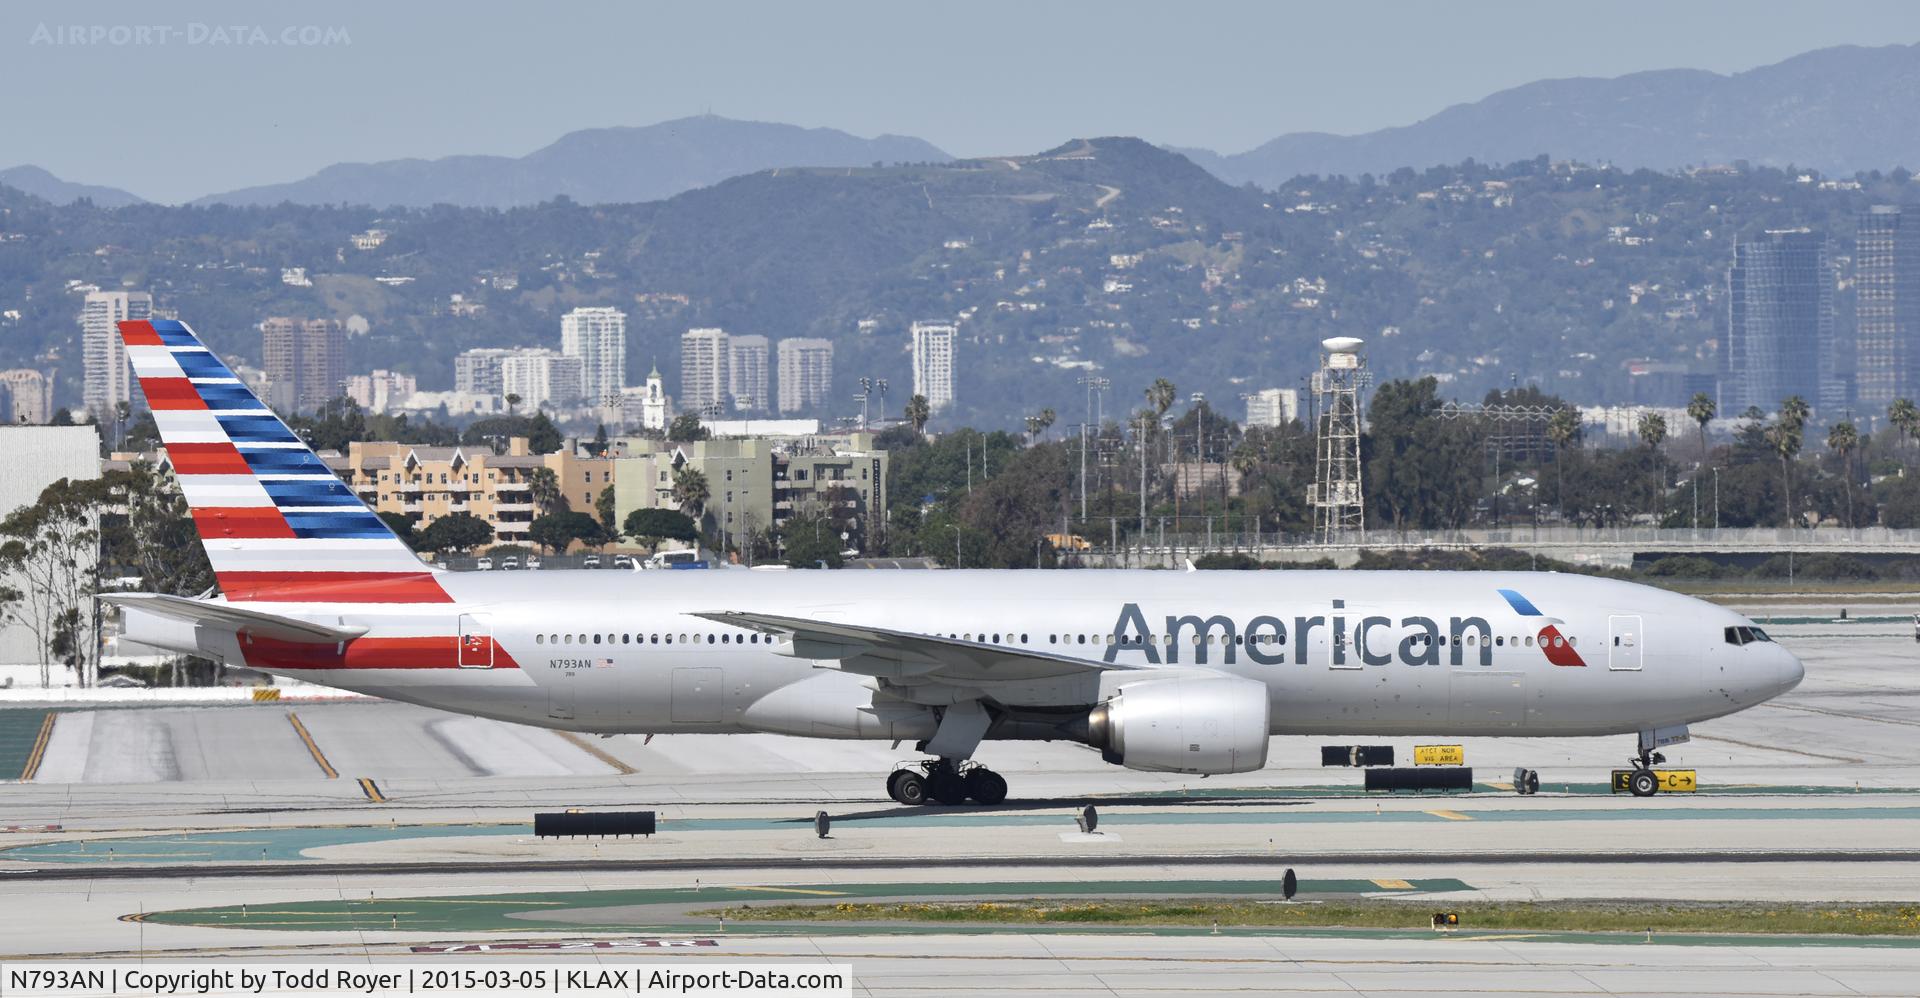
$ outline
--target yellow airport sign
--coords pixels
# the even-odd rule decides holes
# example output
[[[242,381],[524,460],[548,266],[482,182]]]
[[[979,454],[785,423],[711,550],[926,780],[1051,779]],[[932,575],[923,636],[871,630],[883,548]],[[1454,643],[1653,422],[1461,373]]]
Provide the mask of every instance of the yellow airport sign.
[[[1654,770],[1655,776],[1659,783],[1660,792],[1695,792],[1698,788],[1696,770]]]
[[[1658,793],[1690,793],[1698,790],[1697,770],[1654,770]],[[1627,769],[1612,770],[1612,791],[1616,793],[1631,793],[1630,781],[1635,770]]]
[[[1416,746],[1414,750],[1414,765],[1442,765],[1453,766],[1464,765],[1464,745],[1427,745],[1425,746]]]

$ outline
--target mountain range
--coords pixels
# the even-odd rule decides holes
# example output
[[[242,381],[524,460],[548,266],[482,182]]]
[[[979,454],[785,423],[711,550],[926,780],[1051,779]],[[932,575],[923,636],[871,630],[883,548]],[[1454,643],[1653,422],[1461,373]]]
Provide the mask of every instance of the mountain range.
[[[82,198],[89,198],[98,206],[111,208],[141,203],[145,200],[126,191],[110,187],[68,182],[37,166],[23,165],[0,170],[0,183],[57,205],[65,205]]]
[[[1413,124],[1354,135],[1299,133],[1283,135],[1246,152],[1225,156],[1202,148],[1178,150],[1227,181],[1277,187],[1295,176],[1384,174],[1402,167],[1420,168],[1471,159],[1489,163],[1513,162],[1546,153],[1554,159],[1609,163],[1622,168],[1668,169],[1741,160],[1772,167],[1801,166],[1837,173],[1920,165],[1920,44],[1873,47],[1843,46],[1811,51],[1771,65],[1729,75],[1689,69],[1642,72],[1614,78],[1576,78],[1538,81],[1449,108]]]
[[[1740,160],[1773,167],[1799,166],[1834,173],[1920,165],[1920,44],[1877,47],[1844,46],[1811,51],[1768,66],[1728,75],[1692,69],[1650,71],[1617,77],[1541,80],[1443,110],[1416,123],[1359,134],[1291,133],[1230,156],[1202,148],[1175,149],[1226,182],[1277,188],[1296,176],[1373,174],[1459,162],[1507,163],[1538,157],[1664,170]],[[842,131],[701,115],[651,125],[576,130],[525,156],[472,155],[335,164],[303,179],[206,195],[193,204],[264,205],[281,203],[421,207],[437,204],[501,208],[530,205],[562,195],[583,204],[644,202],[664,199],[736,176],[783,167],[842,167],[950,161],[952,157],[924,139],[894,135],[861,138]],[[69,183],[33,165],[0,170],[0,181],[60,205],[84,196],[105,207],[142,201],[124,190]]]
[[[890,135],[866,139],[833,129],[733,120],[709,114],[640,127],[614,127],[575,131],[523,157],[471,155],[332,165],[309,177],[289,183],[253,187],[202,197],[195,204],[265,205],[286,202],[313,204],[341,203],[418,207],[441,203],[463,206],[505,208],[534,204],[562,195],[584,204],[644,202],[663,199],[736,176],[779,167],[845,167],[898,162],[945,162],[952,157],[921,139]]]

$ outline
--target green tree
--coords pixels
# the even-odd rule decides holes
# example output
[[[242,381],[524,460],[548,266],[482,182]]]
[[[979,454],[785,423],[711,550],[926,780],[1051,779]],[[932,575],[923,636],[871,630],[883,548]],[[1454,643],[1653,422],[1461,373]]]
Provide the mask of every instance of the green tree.
[[[1915,437],[1920,435],[1920,407],[1916,407],[1913,400],[1906,398],[1899,398],[1889,405],[1888,412],[1889,423],[1899,431],[1901,441],[1910,444]]]
[[[790,568],[807,569],[822,567],[839,568],[843,565],[841,540],[834,526],[824,514],[813,512],[792,517],[779,529],[784,561]]]
[[[523,397],[516,393],[506,393],[504,399],[509,408],[509,415],[516,415],[517,406],[521,403]]]
[[[614,485],[609,484],[596,495],[595,510],[602,524],[615,540],[618,536],[617,525],[616,490]]]
[[[661,508],[643,508],[630,511],[623,524],[623,534],[647,546],[650,552],[656,550],[661,541],[670,540],[689,542],[698,539],[698,528],[694,520],[680,511]]]
[[[667,431],[667,439],[671,442],[692,442],[710,439],[710,432],[701,422],[697,415],[690,413],[684,413],[674,418]]]
[[[1154,408],[1156,417],[1164,417],[1177,399],[1177,389],[1173,382],[1165,378],[1157,378],[1145,391],[1146,402]]]
[[[433,553],[450,552],[463,554],[494,541],[494,529],[488,522],[466,513],[457,513],[435,519],[419,535],[419,549]]]
[[[593,516],[581,512],[565,511],[536,518],[529,526],[529,538],[542,548],[555,553],[564,553],[576,540],[588,547],[596,547],[605,544],[610,539],[606,530]]]
[[[1567,518],[1569,513],[1564,482],[1563,457],[1567,449],[1580,439],[1582,429],[1578,413],[1571,408],[1560,408],[1548,420],[1547,435],[1554,448],[1556,479],[1556,499],[1560,506],[1562,518]]]
[[[1709,456],[1706,438],[1706,428],[1717,413],[1717,404],[1711,396],[1703,391],[1694,394],[1687,404],[1686,411],[1688,415],[1696,424],[1698,431],[1701,457],[1700,461],[1703,466],[1708,460]]]
[[[1835,423],[1830,427],[1826,442],[1827,448],[1836,454],[1840,461],[1840,476],[1844,482],[1846,501],[1846,525],[1850,529],[1854,526],[1851,455],[1859,447],[1860,439],[1856,425],[1848,419]]]
[[[700,518],[711,496],[710,484],[705,474],[690,466],[683,466],[674,472],[671,495],[677,506],[696,520]]]
[[[606,457],[610,447],[610,442],[606,425],[602,422],[597,424],[595,435],[590,446],[590,452],[597,457]]]
[[[1784,407],[1779,416],[1765,431],[1766,445],[1777,455],[1780,462],[1785,523],[1789,527],[1794,526],[1795,518],[1792,502],[1791,465],[1803,445],[1803,422],[1793,418],[1789,410]]]
[[[562,434],[545,412],[541,411],[535,413],[527,424],[527,435],[529,439],[529,447],[532,453],[544,455],[558,452],[565,443]]]
[[[537,515],[571,511],[571,507],[561,487],[557,474],[549,467],[539,467],[531,470],[527,478],[530,500]]]
[[[83,604],[96,590],[102,508],[111,497],[105,480],[74,481],[62,478],[43,489],[32,505],[20,507],[0,521],[0,578],[11,578],[20,596],[7,607],[12,620],[30,632],[41,650],[40,677],[43,685],[52,685],[52,662],[72,660],[75,649],[75,627]],[[87,685],[90,677],[81,673],[81,684]]]
[[[1668,426],[1663,414],[1648,412],[1640,416],[1637,427],[1638,436],[1648,452],[1655,475],[1655,485],[1652,497],[1654,504],[1663,504],[1666,477],[1660,449],[1668,434]],[[1650,504],[1648,512],[1658,517],[1659,510]]]
[[[1398,530],[1458,527],[1472,510],[1480,494],[1480,477],[1483,463],[1467,424],[1434,417],[1440,406],[1435,378],[1428,377],[1415,381],[1392,381],[1378,387],[1369,409],[1369,430],[1363,442],[1363,465],[1366,477],[1366,497],[1377,515]]]
[[[914,394],[905,402],[904,417],[912,427],[916,435],[924,434],[925,427],[931,416],[931,407],[927,398],[920,394]]]
[[[419,550],[418,537],[413,520],[404,514],[388,511],[380,511],[376,514],[399,539],[415,550]]]

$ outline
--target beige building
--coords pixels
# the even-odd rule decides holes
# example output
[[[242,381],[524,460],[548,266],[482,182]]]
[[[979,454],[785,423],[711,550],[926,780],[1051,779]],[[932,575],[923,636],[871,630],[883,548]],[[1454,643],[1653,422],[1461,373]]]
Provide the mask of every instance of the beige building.
[[[531,475],[539,467],[552,470],[571,509],[592,514],[598,494],[613,483],[613,461],[581,456],[569,450],[547,455],[531,454],[527,437],[508,439],[505,453],[497,455],[487,446],[430,447],[380,441],[352,443],[347,454],[327,457],[328,464],[361,498],[378,512],[408,516],[418,531],[442,516],[465,512],[492,524],[498,542],[527,543],[529,526],[537,514],[544,515],[548,510],[536,510],[531,494]]]
[[[312,411],[344,393],[346,377],[346,334],[343,326],[336,320],[274,317],[261,322],[263,364],[269,384],[269,404],[284,411]]]
[[[738,549],[743,538],[775,531],[792,517],[813,511],[830,512],[853,521],[859,535],[867,535],[870,548],[885,524],[887,452],[875,448],[871,432],[786,438],[771,437],[718,439],[676,444],[644,438],[623,438],[613,464],[618,522],[636,508],[678,508],[672,496],[676,471],[689,466],[706,476],[710,496],[699,522],[703,530],[720,538],[727,548]],[[859,545],[863,537],[855,536],[848,543]]]
[[[6,422],[38,425],[47,424],[53,413],[52,394],[53,383],[50,375],[37,370],[24,368],[0,371],[0,384],[5,384],[11,399],[11,412],[1,413]]]

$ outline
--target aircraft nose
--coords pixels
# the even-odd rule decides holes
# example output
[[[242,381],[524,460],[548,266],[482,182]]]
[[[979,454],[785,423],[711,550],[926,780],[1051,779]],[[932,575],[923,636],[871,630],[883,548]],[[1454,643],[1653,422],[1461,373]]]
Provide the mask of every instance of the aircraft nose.
[[[1779,683],[1776,695],[1785,693],[1797,687],[1805,677],[1805,667],[1797,657],[1781,648],[1780,650],[1781,661],[1778,663]]]

